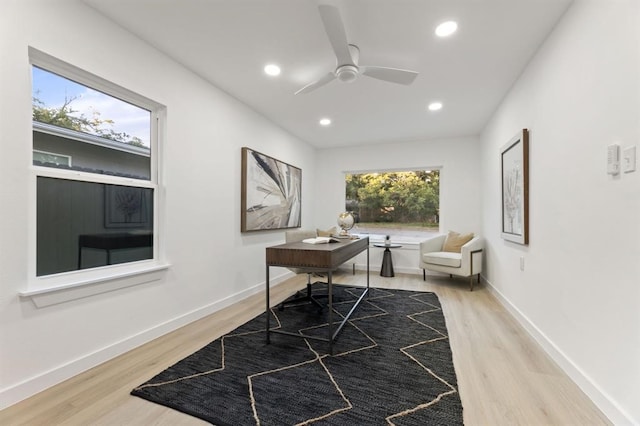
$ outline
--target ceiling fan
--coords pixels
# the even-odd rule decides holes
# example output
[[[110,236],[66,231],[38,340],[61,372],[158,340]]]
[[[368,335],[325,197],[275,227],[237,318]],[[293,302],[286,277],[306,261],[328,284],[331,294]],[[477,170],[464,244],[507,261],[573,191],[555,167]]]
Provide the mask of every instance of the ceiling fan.
[[[336,79],[348,83],[355,81],[360,74],[370,77],[389,82],[407,85],[411,84],[417,76],[418,72],[393,68],[374,66],[358,66],[359,54],[359,49],[356,45],[348,43],[344,26],[338,8],[330,5],[320,5],[319,10],[326,32],[337,59],[337,68],[318,80],[307,85],[298,90],[295,94],[302,94],[310,92]]]

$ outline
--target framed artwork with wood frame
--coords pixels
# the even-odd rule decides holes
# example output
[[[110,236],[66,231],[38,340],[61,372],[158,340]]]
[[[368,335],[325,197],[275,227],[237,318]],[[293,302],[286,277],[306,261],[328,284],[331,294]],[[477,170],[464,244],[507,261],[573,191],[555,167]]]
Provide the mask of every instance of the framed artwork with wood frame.
[[[294,228],[301,227],[301,169],[246,147],[242,147],[241,180],[241,232]]]
[[[503,239],[525,245],[529,243],[529,184],[528,180],[529,162],[529,133],[527,129],[523,129],[516,134],[501,150],[502,203],[502,226],[501,235]]]

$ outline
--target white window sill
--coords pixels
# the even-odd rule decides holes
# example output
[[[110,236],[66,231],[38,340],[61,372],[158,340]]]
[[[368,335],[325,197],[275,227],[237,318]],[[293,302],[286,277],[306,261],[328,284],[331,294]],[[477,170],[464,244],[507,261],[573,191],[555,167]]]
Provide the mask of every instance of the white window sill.
[[[392,235],[391,242],[393,244],[401,244],[405,248],[418,247],[421,241],[426,239],[429,237],[421,238],[415,238],[412,240],[405,238],[401,236],[393,237]],[[357,235],[362,238],[369,237],[370,245],[384,243],[385,241],[385,234],[363,234],[353,233],[353,235]]]
[[[64,284],[40,285],[36,288],[26,290],[19,292],[21,298],[30,298],[36,306],[40,308],[83,298],[124,288],[160,280],[163,273],[171,266],[167,263],[154,263],[146,265],[139,265],[134,269],[107,272],[92,276],[65,280]]]

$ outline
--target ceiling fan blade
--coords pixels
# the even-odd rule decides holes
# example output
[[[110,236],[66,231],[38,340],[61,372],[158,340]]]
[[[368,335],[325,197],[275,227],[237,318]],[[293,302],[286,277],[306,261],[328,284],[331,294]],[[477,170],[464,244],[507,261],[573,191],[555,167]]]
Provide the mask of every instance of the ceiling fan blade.
[[[332,81],[336,78],[335,74],[331,72],[326,75],[320,79],[314,82],[307,85],[295,92],[295,95],[307,93],[327,84]]]
[[[330,5],[320,5],[319,8],[320,15],[322,20],[328,37],[338,61],[338,66],[348,64],[353,64],[354,62],[348,47],[348,43],[344,26],[338,8]]]
[[[408,85],[413,82],[419,73],[417,72],[406,70],[392,68],[373,66],[361,66],[359,68],[362,74],[377,79],[400,84]]]

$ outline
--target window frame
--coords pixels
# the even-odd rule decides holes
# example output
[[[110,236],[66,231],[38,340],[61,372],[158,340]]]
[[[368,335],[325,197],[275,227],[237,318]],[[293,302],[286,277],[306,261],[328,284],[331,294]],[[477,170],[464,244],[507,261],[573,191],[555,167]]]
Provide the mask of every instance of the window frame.
[[[60,154],[52,152],[45,151],[34,149],[32,149],[32,154],[35,153],[41,154],[54,156],[62,158],[67,158],[68,160],[66,166],[71,167],[72,165],[72,156],[64,154]]]
[[[415,172],[425,170],[438,171],[440,178],[442,178],[444,166],[438,166],[406,167],[379,168],[356,170],[351,170],[343,171],[342,176],[342,181],[344,185],[343,194],[343,206],[346,206],[347,199],[346,198],[346,175],[357,175],[377,173]],[[427,239],[433,237],[434,235],[442,233],[442,221],[439,219],[437,231],[432,232],[424,232],[424,237],[407,238],[400,235],[389,232],[392,241],[411,247],[415,247],[419,246],[418,239]],[[358,228],[356,223],[351,231],[356,234],[369,236],[371,244],[384,242],[387,234],[385,231],[377,232],[359,232]],[[439,193],[439,211],[442,204],[441,190]]]
[[[28,277],[27,290],[20,292],[21,296],[32,297],[52,292],[75,293],[81,297],[85,297],[90,293],[101,293],[111,289],[124,287],[122,282],[105,287],[104,284],[115,280],[126,281],[130,286],[158,279],[156,272],[168,268],[168,264],[164,262],[160,244],[161,203],[160,178],[160,150],[166,107],[150,99],[31,47],[29,47],[29,72],[31,77],[33,65],[114,97],[150,111],[150,180],[137,179],[119,176],[97,174],[70,169],[62,169],[33,165],[33,137],[30,138],[31,144],[29,151],[29,178]],[[71,271],[42,276],[36,276],[37,255],[36,251],[37,239],[37,177],[45,177],[133,187],[148,188],[154,190],[153,203],[153,258],[125,263]],[[85,286],[94,286],[99,283],[101,287],[87,293],[87,289],[77,292],[78,288]],[[41,131],[32,124],[32,131]],[[59,136],[65,137],[63,128]],[[34,298],[35,305],[40,306],[38,302]],[[69,301],[79,297],[70,297]]]

